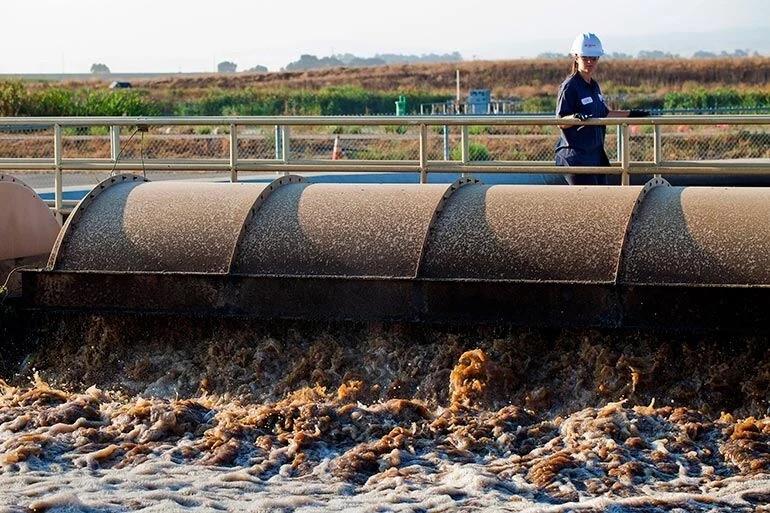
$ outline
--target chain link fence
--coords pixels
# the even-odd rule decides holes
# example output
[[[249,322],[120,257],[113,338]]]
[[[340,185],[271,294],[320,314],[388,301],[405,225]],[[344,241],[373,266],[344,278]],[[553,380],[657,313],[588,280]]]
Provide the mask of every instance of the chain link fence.
[[[415,127],[346,126],[342,127],[291,126],[288,159],[293,160],[417,160],[419,156],[419,129]],[[770,158],[770,126],[766,125],[668,125],[661,128],[662,158],[666,160],[704,160]],[[210,159],[228,159],[230,152],[229,126],[186,126],[182,127],[152,127],[145,134],[123,126],[120,133],[121,159],[131,160]],[[469,131],[469,161],[525,161],[552,162],[558,135],[558,128],[546,126],[470,126]],[[53,130],[21,127],[13,130],[0,129],[0,158],[54,158]],[[108,127],[87,127],[67,127],[62,129],[62,158],[67,159],[111,159],[111,139]],[[276,137],[275,126],[260,127],[240,127],[238,137],[238,159],[280,159],[280,137]],[[428,160],[461,160],[460,127],[442,127],[430,127],[428,134]],[[631,126],[630,131],[630,155],[632,161],[651,161],[653,157],[654,131],[651,126]],[[611,160],[617,160],[617,126],[607,126],[605,147]]]
[[[133,127],[118,127],[119,137],[114,137],[109,126],[62,126],[61,157],[66,161],[104,159],[105,164],[100,170],[72,169],[72,163],[65,170],[65,184],[74,181],[94,184],[109,176],[114,154],[119,153],[119,161],[143,162],[145,175],[152,179],[195,177],[202,179],[225,176],[220,165],[230,158],[230,125],[149,126],[145,132]],[[420,129],[416,126],[378,126],[366,125],[290,126],[284,133],[274,125],[262,126],[238,126],[237,157],[239,162],[252,160],[295,161],[418,161],[420,157]],[[749,159],[770,159],[770,125],[661,125],[661,161],[741,161]],[[537,172],[537,164],[552,165],[559,129],[554,126],[473,125],[468,127],[468,162],[532,162],[532,172]],[[0,159],[54,159],[54,130],[50,127],[40,128],[30,125],[0,126]],[[441,161],[460,162],[462,157],[461,126],[427,126],[427,159],[432,162],[432,170],[441,171]],[[633,125],[629,127],[630,161],[651,163],[654,159],[654,126]],[[604,146],[611,161],[619,161],[619,126],[608,125]],[[163,170],[162,162],[181,160],[197,163],[196,172]],[[51,170],[18,170],[26,177],[30,173],[47,174],[47,181],[42,186],[53,186]],[[206,170],[206,164],[219,161],[220,170]],[[282,136],[288,137],[288,144],[283,144]]]

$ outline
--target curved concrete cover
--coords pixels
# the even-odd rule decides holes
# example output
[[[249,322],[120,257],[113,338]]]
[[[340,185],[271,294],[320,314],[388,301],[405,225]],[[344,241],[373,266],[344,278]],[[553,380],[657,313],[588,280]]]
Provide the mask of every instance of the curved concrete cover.
[[[0,260],[6,260],[46,254],[50,252],[60,228],[57,222],[46,205],[34,191],[16,179],[5,176],[0,178]]]
[[[770,188],[742,188],[673,187],[653,189],[643,203],[630,233],[621,281],[629,283],[675,283],[698,284],[770,284]]]
[[[71,217],[61,237],[54,269],[70,270],[228,273],[263,276],[412,277],[445,280],[532,281],[595,283],[770,284],[770,189],[653,187],[637,207],[641,187],[494,186],[472,185],[460,187],[450,196],[447,185],[308,184],[287,180],[272,184],[142,182],[140,177],[120,176],[96,188]],[[3,191],[25,195],[22,203],[32,199],[30,191],[17,184],[5,185]],[[2,240],[22,240],[19,234]]]
[[[628,221],[641,187],[498,186],[473,186],[459,189],[447,204],[430,236],[421,276],[433,278],[455,278],[607,282],[614,281]]]
[[[320,276],[414,276],[421,254],[426,234],[436,207],[447,189],[447,185],[412,185],[296,184],[282,187],[272,194],[267,202],[247,226],[235,260],[234,272],[246,274]]]
[[[244,221],[267,184],[193,183],[128,181],[109,186],[92,201],[74,225],[67,227],[67,236],[62,243],[56,269],[77,270],[197,272],[223,273],[228,271],[230,260]]]

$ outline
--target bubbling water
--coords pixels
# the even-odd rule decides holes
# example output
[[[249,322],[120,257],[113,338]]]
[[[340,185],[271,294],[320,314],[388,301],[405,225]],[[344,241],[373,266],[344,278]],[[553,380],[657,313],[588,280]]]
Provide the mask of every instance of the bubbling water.
[[[497,509],[513,511],[654,511],[759,510],[770,500],[770,419],[766,416],[768,372],[763,337],[657,337],[650,334],[506,329],[455,331],[403,326],[336,326],[216,321],[186,324],[156,317],[137,323],[121,317],[84,316],[46,324],[46,332],[30,335],[54,340],[27,357],[12,381],[0,383],[0,503],[9,511],[292,511],[349,510],[429,511]]]

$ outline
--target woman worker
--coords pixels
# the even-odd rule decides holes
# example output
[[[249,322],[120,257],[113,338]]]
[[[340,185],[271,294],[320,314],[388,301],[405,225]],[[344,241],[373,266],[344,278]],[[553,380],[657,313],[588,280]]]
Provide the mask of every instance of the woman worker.
[[[573,43],[570,52],[573,58],[571,75],[560,85],[557,102],[556,113],[558,118],[585,120],[590,118],[613,117],[639,117],[648,116],[650,112],[639,110],[609,110],[597,82],[592,78],[597,66],[599,58],[604,54],[601,42],[595,34],[591,33],[578,34]],[[610,166],[609,160],[604,149],[606,127],[597,125],[560,125],[561,135],[556,148],[556,166]],[[606,185],[606,174],[567,174],[565,177],[570,185]]]

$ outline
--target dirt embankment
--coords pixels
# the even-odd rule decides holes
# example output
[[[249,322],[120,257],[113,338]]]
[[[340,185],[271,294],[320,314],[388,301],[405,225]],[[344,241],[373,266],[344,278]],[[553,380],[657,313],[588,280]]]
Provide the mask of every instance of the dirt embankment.
[[[358,86],[371,90],[421,90],[453,95],[455,88],[455,70],[460,69],[463,90],[471,88],[491,88],[495,95],[529,97],[539,95],[553,95],[568,72],[570,64],[568,60],[519,59],[506,61],[479,61],[455,63],[398,65],[366,68],[336,68],[298,72],[251,73],[173,77],[136,81],[133,86],[149,90],[153,95],[162,96],[171,91],[175,98],[195,98],[212,89],[283,88],[316,90],[327,86]],[[696,86],[710,88],[721,86],[738,87],[766,87],[770,80],[770,57],[756,57],[752,58],[638,60],[602,60],[597,76],[603,85],[633,89],[641,89],[650,94],[659,94]],[[71,87],[102,88],[104,84],[90,82],[66,82]]]

